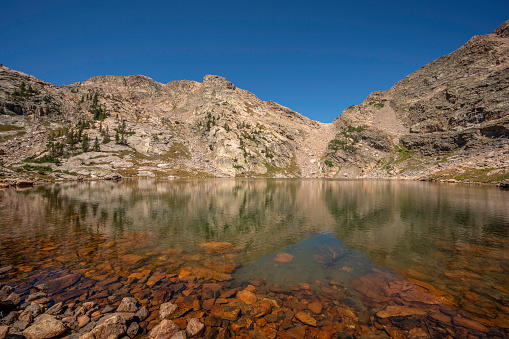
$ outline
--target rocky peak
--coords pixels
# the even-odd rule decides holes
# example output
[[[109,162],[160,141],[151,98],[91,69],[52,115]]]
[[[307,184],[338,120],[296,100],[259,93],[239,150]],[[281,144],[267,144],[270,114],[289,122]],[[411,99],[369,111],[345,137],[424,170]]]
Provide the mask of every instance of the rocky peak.
[[[492,33],[504,38],[509,38],[509,20],[508,20],[498,27],[498,28]]]
[[[214,75],[205,75],[203,79],[203,85],[206,87],[212,87],[225,89],[234,90],[236,89],[235,85],[234,85],[229,81],[225,78],[220,76]]]

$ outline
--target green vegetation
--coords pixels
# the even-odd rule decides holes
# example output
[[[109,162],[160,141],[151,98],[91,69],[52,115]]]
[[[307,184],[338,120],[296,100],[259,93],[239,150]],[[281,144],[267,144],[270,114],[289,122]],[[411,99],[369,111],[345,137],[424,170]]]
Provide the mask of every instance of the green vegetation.
[[[13,125],[0,125],[0,132],[14,131],[18,130],[22,130],[23,128]]]
[[[369,102],[368,105],[373,105],[375,107],[379,108],[383,108],[385,106],[384,103],[380,102],[379,103],[372,101],[374,102]],[[388,100],[386,99],[381,100],[384,102]]]
[[[39,93],[39,91],[35,89],[30,85],[26,86],[25,82],[22,82],[18,89],[13,92],[12,95],[14,98],[22,100],[26,99],[32,96],[40,94]]]
[[[47,172],[52,172],[52,171],[51,167],[47,166],[34,166],[27,164],[25,164],[22,168],[27,171],[36,171],[40,174],[42,175],[46,173]]]
[[[99,152],[100,150],[99,141],[96,135],[95,140],[93,147],[93,151]]]
[[[477,169],[473,168],[463,168],[461,173],[456,172],[458,171],[447,170],[436,173],[433,175],[432,179],[439,180],[448,180],[453,179],[458,181],[462,181],[483,183],[492,184],[496,183],[500,181],[509,179],[509,173],[490,173],[491,171],[495,171],[498,169],[490,168]]]
[[[124,120],[120,120],[118,127],[114,130],[116,131],[115,137],[115,141],[117,144],[124,145],[128,145],[126,137],[126,135],[131,135],[135,134],[135,132],[127,130],[126,123]]]
[[[333,162],[330,160],[326,160],[324,161],[325,165],[327,165],[329,167],[333,167]]]
[[[93,116],[93,119],[96,120],[101,121],[107,118],[107,113],[104,107],[103,107],[98,103],[99,93],[97,92],[96,91],[92,99],[92,105],[90,111],[90,112]]]
[[[351,146],[347,140],[342,140],[334,139],[329,142],[328,148],[333,150],[336,151],[340,150],[349,151],[355,152],[357,150],[352,144]]]
[[[88,134],[84,134],[82,137],[81,146],[82,151],[84,152],[88,152],[89,148],[89,138]]]
[[[399,146],[395,146],[395,149],[397,153],[398,157],[398,161],[403,161],[414,156],[415,152],[416,151],[408,149],[401,145]]]

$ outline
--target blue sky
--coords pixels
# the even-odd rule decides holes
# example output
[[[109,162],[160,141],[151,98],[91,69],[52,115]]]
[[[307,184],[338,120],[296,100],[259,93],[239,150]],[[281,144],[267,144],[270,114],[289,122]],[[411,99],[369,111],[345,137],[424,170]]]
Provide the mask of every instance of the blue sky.
[[[471,36],[490,33],[509,18],[509,1],[379,1],[276,1],[177,1],[71,1],[20,1],[3,2],[0,24],[0,63],[58,85],[82,81],[97,75],[122,75],[143,74],[163,83],[183,79],[201,81],[205,74],[217,74],[225,77],[238,87],[251,91],[261,99],[275,101],[315,120],[330,122],[348,106],[360,103],[371,91],[388,89],[396,82],[425,64],[453,51],[465,43]]]

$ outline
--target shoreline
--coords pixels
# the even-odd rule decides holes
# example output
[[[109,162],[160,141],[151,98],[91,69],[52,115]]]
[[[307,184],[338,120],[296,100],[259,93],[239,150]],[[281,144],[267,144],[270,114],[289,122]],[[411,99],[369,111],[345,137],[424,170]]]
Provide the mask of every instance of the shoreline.
[[[360,180],[367,180],[414,181],[437,183],[460,184],[479,186],[483,186],[496,187],[504,189],[509,188],[509,181],[505,180],[497,183],[488,183],[469,181],[450,179],[437,179],[431,178],[427,179],[415,178],[333,178],[286,178],[246,177],[179,177],[175,176],[169,177],[128,177],[114,176],[110,178],[95,178],[81,177],[73,179],[46,179],[18,178],[0,179],[0,189],[15,188],[24,188],[59,183],[70,183],[87,182],[110,181],[135,180],[174,180],[197,179],[207,180],[208,179],[261,179],[270,180],[274,179],[279,180],[326,180],[337,181]]]

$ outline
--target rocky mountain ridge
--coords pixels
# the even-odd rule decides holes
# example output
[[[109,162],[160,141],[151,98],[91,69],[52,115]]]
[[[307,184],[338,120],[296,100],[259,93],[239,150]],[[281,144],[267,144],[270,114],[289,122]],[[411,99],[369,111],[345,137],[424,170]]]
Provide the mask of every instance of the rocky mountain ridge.
[[[311,120],[272,101],[262,101],[250,92],[240,89],[223,77],[206,74],[202,83],[184,80],[162,84],[142,75],[126,76],[98,76],[80,83],[56,86],[0,65],[0,176],[8,181],[17,178],[71,179],[79,177],[112,178],[123,176],[155,177],[282,177],[375,178],[430,179],[497,183],[509,178],[509,20],[489,35],[474,37],[459,49],[422,67],[386,91],[372,93],[361,104],[347,108],[331,125]]]

